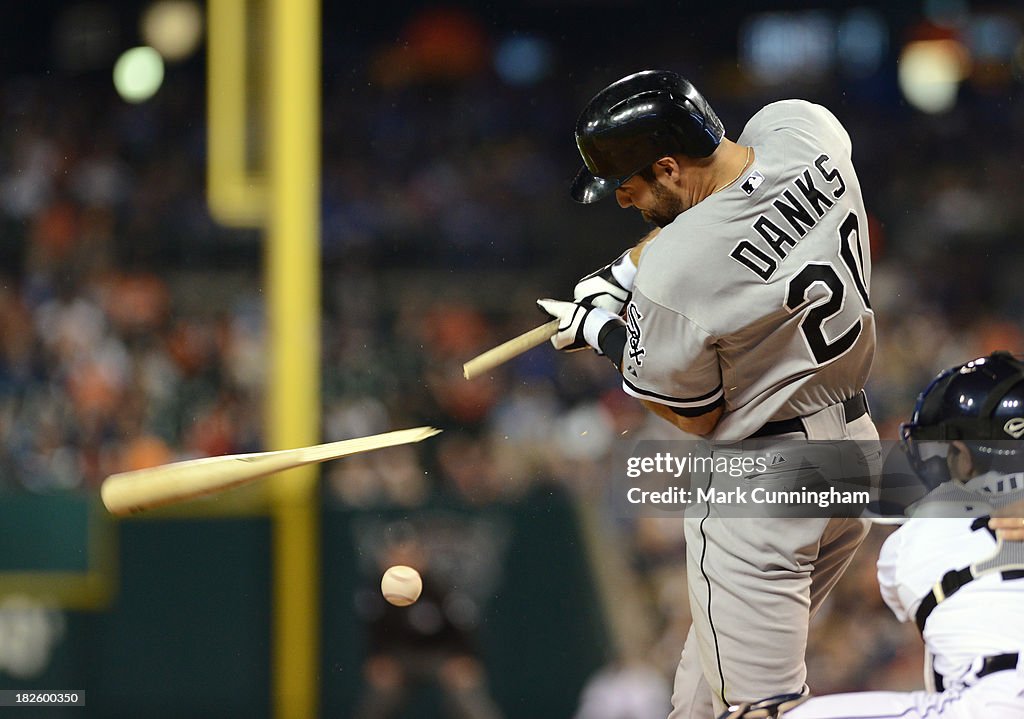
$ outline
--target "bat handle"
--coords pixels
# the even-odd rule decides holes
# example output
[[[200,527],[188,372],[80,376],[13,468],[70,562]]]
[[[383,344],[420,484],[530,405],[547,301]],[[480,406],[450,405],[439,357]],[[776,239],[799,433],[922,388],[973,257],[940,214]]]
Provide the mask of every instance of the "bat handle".
[[[463,365],[464,377],[468,380],[475,378],[529,350],[546,342],[557,333],[559,320],[555,319],[522,334],[470,360]]]

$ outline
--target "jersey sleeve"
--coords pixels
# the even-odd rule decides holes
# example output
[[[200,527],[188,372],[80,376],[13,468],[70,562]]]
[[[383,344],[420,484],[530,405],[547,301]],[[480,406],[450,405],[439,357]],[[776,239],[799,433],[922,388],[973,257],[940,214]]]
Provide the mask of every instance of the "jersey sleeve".
[[[881,548],[877,562],[877,576],[882,598],[900,622],[905,622],[911,619],[910,608],[905,606],[900,596],[897,576],[897,572],[903,540],[902,530],[897,530],[886,539]]]
[[[635,289],[626,311],[627,339],[622,361],[623,388],[626,393],[638,398],[664,404],[680,415],[690,417],[704,414],[725,403],[719,363],[712,336],[685,316],[650,300]]]

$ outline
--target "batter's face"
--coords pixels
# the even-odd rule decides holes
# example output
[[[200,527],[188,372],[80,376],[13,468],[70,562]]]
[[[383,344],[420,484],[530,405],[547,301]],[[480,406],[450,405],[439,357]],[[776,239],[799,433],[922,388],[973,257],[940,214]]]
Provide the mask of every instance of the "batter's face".
[[[657,177],[652,183],[638,175],[634,175],[616,190],[616,199],[622,208],[635,207],[641,214],[644,220],[660,228],[665,227],[687,208],[681,197],[662,185]]]

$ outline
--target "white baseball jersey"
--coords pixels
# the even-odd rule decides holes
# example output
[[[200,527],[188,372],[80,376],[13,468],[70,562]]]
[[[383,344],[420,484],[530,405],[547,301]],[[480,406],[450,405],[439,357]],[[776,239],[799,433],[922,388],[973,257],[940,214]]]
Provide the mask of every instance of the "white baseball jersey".
[[[1003,572],[1016,572],[1024,568],[1024,545],[1002,547],[983,522],[971,519],[985,515],[995,506],[1024,498],[1024,479],[1018,475],[1004,476],[992,473],[972,479],[966,486],[968,493],[946,484],[922,500],[922,510],[928,510],[929,500],[936,499],[946,517],[955,516],[950,510],[952,505],[959,505],[958,518],[915,516],[888,537],[881,550],[878,562],[878,578],[883,598],[900,621],[914,621],[920,603],[948,570],[958,570],[976,564],[987,570],[936,606],[926,620],[923,637],[935,671],[945,677],[955,678],[966,673],[977,657],[1024,650],[1024,578],[1004,579]],[[984,487],[1009,480],[1022,489],[999,492]],[[998,551],[1011,555],[1014,548],[1017,556],[1006,556],[988,566],[984,561],[996,558]],[[954,491],[958,493],[943,502],[942,497]],[[986,494],[999,501],[986,501]]]
[[[626,314],[628,337],[622,364],[624,390],[631,395],[668,405],[683,416],[698,416],[724,404],[725,412],[711,438],[725,441],[744,439],[767,422],[807,415],[854,396],[866,382],[875,349],[874,320],[868,297],[870,270],[867,224],[859,183],[851,161],[851,143],[848,133],[827,109],[805,101],[791,100],[769,104],[751,118],[737,142],[754,148],[754,161],[735,182],[683,212],[644,248]]]
[[[920,505],[927,515],[931,499],[937,503],[931,506],[949,518],[952,504],[960,505],[958,519],[916,515],[885,540],[878,562],[878,576],[883,599],[901,621],[915,621],[920,605],[948,573],[970,568],[975,578],[953,590],[947,582],[945,596],[924,619],[923,636],[932,667],[943,679],[944,691],[894,692],[866,692],[813,698],[785,715],[789,719],[993,719],[1024,719],[1024,662],[1013,668],[977,677],[986,657],[1024,653],[1024,542],[1000,543],[987,528],[987,513],[996,507],[1024,497],[1024,476],[990,474],[972,479],[965,488],[950,483],[936,490]]]

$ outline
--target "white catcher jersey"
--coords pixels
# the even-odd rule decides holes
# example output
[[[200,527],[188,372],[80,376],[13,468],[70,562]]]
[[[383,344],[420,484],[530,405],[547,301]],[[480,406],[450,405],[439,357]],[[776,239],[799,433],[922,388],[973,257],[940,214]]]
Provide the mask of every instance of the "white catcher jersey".
[[[874,320],[868,297],[870,265],[866,214],[852,161],[849,134],[826,108],[804,101],[790,100],[769,104],[751,118],[737,142],[754,148],[754,162],[735,182],[683,212],[643,249],[626,318],[628,336],[622,364],[624,390],[633,396],[665,404],[684,416],[697,416],[724,404],[725,413],[710,438],[729,442],[746,438],[767,422],[807,415],[850,398],[864,387],[876,346]]]
[[[877,567],[882,597],[900,621],[913,621],[922,600],[948,571],[975,565],[977,577],[937,605],[926,620],[923,637],[935,670],[946,678],[962,677],[976,657],[1024,651],[1024,578],[1004,579],[1003,572],[1013,573],[1023,568],[1024,550],[1020,543],[999,544],[987,527],[987,520],[915,516],[887,538],[881,549]],[[923,500],[924,510],[931,499],[942,500],[946,494],[951,501],[937,501],[936,506],[948,516],[951,503],[959,504],[960,513],[979,517],[988,514],[994,507],[1024,498],[1024,475],[998,475],[994,473],[971,479],[966,486],[970,493],[943,485]]]

